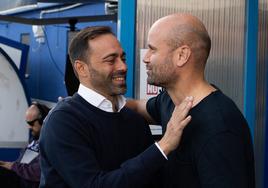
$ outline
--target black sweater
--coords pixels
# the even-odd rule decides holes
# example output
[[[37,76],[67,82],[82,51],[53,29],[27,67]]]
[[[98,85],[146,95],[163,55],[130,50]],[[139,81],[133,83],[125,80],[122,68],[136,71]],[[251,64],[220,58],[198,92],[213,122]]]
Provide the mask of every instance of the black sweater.
[[[81,188],[85,187],[112,188],[142,187],[149,186],[154,179],[156,173],[166,161],[161,153],[153,143],[149,127],[143,119],[131,110],[124,108],[118,113],[111,113],[103,111],[93,106],[87,102],[76,93],[72,98],[67,99],[59,103],[48,116],[43,126],[40,140],[42,177],[41,178],[41,187],[74,187]]]
[[[189,112],[192,117],[191,121],[184,130],[179,147],[169,155],[169,159],[164,171],[164,187],[168,188],[172,188],[176,187],[181,188],[255,188],[254,165],[254,159],[253,148],[249,128],[246,121],[241,113],[232,100],[226,96],[219,90],[217,90],[206,97],[194,107]],[[156,97],[149,100],[147,104],[147,109],[151,116],[159,123],[163,125],[164,131],[168,121],[171,117],[174,105],[168,93],[164,91]]]

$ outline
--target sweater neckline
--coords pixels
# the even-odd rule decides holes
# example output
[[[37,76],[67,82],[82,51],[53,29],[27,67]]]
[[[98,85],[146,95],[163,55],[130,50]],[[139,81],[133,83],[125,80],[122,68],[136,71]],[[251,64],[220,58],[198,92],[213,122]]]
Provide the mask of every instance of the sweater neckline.
[[[73,96],[73,97],[75,100],[79,100],[80,102],[86,106],[87,106],[87,108],[91,109],[96,112],[101,113],[104,115],[109,116],[118,116],[122,113],[121,112],[125,110],[125,106],[118,112],[108,112],[100,109],[96,107],[89,103],[84,99],[77,93],[76,92]]]

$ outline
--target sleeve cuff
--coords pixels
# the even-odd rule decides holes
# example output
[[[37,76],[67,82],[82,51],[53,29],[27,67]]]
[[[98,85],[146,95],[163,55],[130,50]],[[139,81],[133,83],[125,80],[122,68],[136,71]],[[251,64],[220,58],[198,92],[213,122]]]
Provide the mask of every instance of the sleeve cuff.
[[[167,157],[161,148],[160,147],[158,143],[156,141],[155,144],[159,150],[166,159],[167,161],[168,159]]]

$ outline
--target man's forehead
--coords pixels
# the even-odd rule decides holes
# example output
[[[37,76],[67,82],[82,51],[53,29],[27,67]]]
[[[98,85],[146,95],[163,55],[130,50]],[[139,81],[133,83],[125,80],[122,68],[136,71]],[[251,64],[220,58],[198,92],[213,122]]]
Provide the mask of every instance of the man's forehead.
[[[112,35],[111,36],[99,38],[99,40],[95,40],[90,43],[90,49],[92,56],[93,54],[103,59],[108,57],[111,56],[120,56],[124,55],[124,52],[121,46],[121,45],[117,39],[117,38]]]
[[[168,31],[160,27],[153,27],[155,28],[151,28],[148,34],[148,38],[147,43],[151,45],[154,45],[160,42],[162,43],[162,42],[166,41],[169,36],[169,35]]]
[[[114,48],[121,48],[121,45],[115,36],[110,34],[111,35],[103,35],[89,41],[89,44],[91,48],[91,50],[103,49]]]

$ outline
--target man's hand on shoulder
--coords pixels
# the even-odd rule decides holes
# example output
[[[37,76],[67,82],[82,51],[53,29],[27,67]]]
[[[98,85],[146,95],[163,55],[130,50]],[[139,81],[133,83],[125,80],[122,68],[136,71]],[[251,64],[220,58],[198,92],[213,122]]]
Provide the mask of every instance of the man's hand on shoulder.
[[[186,97],[182,103],[178,106],[175,106],[174,110],[170,119],[167,125],[167,128],[165,133],[163,137],[158,143],[160,147],[167,156],[169,153],[177,148],[180,142],[183,131],[186,125],[190,122],[191,118],[191,117],[188,113],[192,106],[193,102],[193,97]]]

